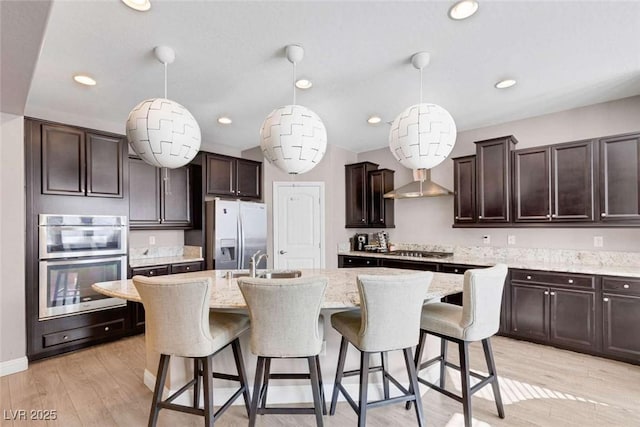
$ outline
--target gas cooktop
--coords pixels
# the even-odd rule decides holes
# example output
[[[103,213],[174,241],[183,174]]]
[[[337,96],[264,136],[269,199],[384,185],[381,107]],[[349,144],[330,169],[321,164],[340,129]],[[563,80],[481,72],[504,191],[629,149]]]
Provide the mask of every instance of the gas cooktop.
[[[396,250],[394,251],[387,252],[387,254],[391,255],[407,257],[430,258],[445,258],[452,257],[454,253],[448,252],[436,252],[426,251],[404,250]]]

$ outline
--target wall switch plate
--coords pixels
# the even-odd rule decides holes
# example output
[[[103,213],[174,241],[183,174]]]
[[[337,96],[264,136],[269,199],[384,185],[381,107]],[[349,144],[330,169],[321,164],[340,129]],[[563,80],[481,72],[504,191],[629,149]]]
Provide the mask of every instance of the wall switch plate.
[[[489,245],[491,243],[491,239],[490,235],[483,235],[483,242],[485,245]]]
[[[516,236],[514,235],[508,235],[508,245],[515,245],[516,243]]]
[[[149,245],[155,245],[156,243],[155,236],[149,236]]]
[[[603,236],[594,236],[593,241],[594,248],[595,247],[603,247]]]

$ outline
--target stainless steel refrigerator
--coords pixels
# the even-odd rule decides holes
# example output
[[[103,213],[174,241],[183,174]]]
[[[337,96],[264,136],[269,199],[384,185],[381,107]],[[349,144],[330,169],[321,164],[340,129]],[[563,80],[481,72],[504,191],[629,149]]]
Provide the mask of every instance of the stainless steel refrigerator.
[[[207,269],[229,270],[236,269],[248,269],[251,256],[259,250],[266,254],[267,238],[267,222],[266,205],[262,203],[222,200],[206,201],[206,220],[205,224],[206,236],[206,261]],[[266,258],[263,258],[256,268],[266,268]]]

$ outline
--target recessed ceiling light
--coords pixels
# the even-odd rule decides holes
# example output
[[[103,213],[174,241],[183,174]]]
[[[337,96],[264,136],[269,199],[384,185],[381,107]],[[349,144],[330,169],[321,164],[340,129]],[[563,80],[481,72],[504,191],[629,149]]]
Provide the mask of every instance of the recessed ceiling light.
[[[232,123],[232,119],[228,117],[224,116],[222,116],[217,119],[217,120],[219,124],[228,125]]]
[[[151,5],[150,0],[122,0],[123,3],[129,7],[135,10],[140,11],[147,11],[150,9]]]
[[[77,82],[84,85],[91,86],[92,86],[96,85],[96,81],[92,78],[86,75],[85,75],[78,74],[73,76],[73,79]]]
[[[375,115],[368,117],[367,122],[370,124],[378,124],[382,121],[381,117]]]
[[[310,80],[306,79],[300,79],[295,82],[296,87],[300,89],[307,89],[311,88],[313,84],[312,83]]]
[[[468,18],[477,12],[479,6],[478,1],[474,0],[462,0],[455,3],[449,10],[449,17],[454,20],[463,20]]]
[[[513,86],[517,83],[516,80],[512,79],[505,79],[500,81],[495,84],[495,87],[499,89],[504,89],[509,88]]]

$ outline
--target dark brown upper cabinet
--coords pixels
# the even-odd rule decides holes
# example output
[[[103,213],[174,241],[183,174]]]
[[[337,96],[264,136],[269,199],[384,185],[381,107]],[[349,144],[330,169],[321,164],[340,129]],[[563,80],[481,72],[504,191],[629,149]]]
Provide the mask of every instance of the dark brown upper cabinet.
[[[175,169],[166,169],[166,180],[164,175],[165,170],[148,164],[137,158],[129,158],[129,172],[130,210],[129,214],[130,228],[135,229],[188,228],[192,227],[191,200],[191,192],[189,166]]]
[[[512,135],[489,140],[476,142],[476,159],[477,223],[505,223],[510,221],[510,153],[517,141]]]
[[[454,220],[456,224],[465,223],[471,223],[475,222],[477,217],[476,210],[476,156],[472,155],[453,159],[454,163]]]
[[[593,141],[580,141],[514,151],[513,155],[514,171],[514,221],[519,222],[571,222],[594,221],[594,187],[593,183],[594,167]]]
[[[604,138],[599,141],[600,159],[600,220],[604,222],[629,221],[640,221],[640,133]]]
[[[249,160],[216,154],[209,153],[205,155],[206,167],[206,194],[214,196],[231,197],[236,197],[250,199],[261,199],[262,179],[262,163]]]
[[[123,151],[124,139],[120,137],[90,132],[70,126],[42,123],[41,127],[42,147],[42,194],[86,196],[95,197],[123,197]]]
[[[389,198],[383,198],[384,194],[393,190],[394,180],[394,175],[395,171],[388,169],[379,169],[369,172],[369,192],[370,196],[369,217],[369,225],[376,227],[390,228],[394,226],[394,200]]]
[[[394,182],[394,171],[387,169],[379,169],[377,164],[370,162],[360,162],[360,163],[345,165],[345,175],[346,215],[345,228],[391,228],[395,227],[394,222],[394,200],[382,197],[387,192],[393,190]]]

